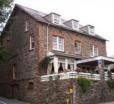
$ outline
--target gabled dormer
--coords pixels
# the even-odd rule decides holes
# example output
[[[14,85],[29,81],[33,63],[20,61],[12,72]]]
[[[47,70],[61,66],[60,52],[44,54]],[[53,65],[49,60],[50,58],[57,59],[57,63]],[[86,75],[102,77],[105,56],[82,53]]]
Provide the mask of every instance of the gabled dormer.
[[[69,20],[63,23],[66,25],[71,28],[75,30],[79,30],[79,21],[74,19],[70,19],[72,20]]]
[[[87,25],[80,28],[81,31],[82,29],[82,31],[91,35],[95,35],[95,27],[91,25]]]
[[[49,14],[44,17],[46,19],[52,23],[55,24],[61,24],[61,20],[60,16],[62,16],[56,13],[53,13],[53,12]]]

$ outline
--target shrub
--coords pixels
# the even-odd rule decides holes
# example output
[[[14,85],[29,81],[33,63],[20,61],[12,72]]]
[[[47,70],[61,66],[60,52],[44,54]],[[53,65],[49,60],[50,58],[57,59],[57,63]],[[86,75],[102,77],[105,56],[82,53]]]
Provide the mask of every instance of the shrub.
[[[48,56],[47,56],[43,58],[40,63],[40,68],[45,69],[47,69],[50,62],[51,62],[52,58],[51,58]]]
[[[83,78],[79,77],[81,78],[77,78],[77,82],[78,84],[81,88],[84,93],[89,89],[91,85],[91,81],[85,78]]]
[[[114,90],[114,80],[108,80],[107,83],[109,87],[110,88]]]

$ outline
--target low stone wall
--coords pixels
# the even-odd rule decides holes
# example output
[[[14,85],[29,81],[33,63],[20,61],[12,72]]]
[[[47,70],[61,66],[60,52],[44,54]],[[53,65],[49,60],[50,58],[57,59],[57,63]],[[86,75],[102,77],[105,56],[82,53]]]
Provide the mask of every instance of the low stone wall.
[[[40,83],[39,88],[37,90],[37,97],[36,101],[38,101],[37,104],[61,104],[59,103],[64,104],[96,104],[100,102],[110,101],[114,100],[114,91],[111,91],[108,87],[106,83],[101,82],[97,82],[93,81],[91,82],[91,86],[89,90],[85,93],[83,93],[79,85],[77,84],[76,79],[70,79],[72,80],[68,79],[70,80],[55,81],[45,82]],[[71,90],[70,92],[70,88],[72,90],[73,88],[73,93]],[[69,103],[66,102],[68,101]]]
[[[76,79],[59,80],[46,82],[40,82],[39,80],[35,79],[33,80],[25,80],[17,82],[15,86],[19,85],[19,89],[15,90],[18,92],[15,92],[15,97],[19,99],[31,102],[34,104],[98,104],[100,102],[110,101],[114,101],[114,91],[110,90],[107,85],[107,84],[102,82],[94,81],[91,82],[91,86],[89,90],[85,93],[83,93],[79,85],[77,84]],[[13,95],[11,94],[10,93],[11,91],[9,90],[9,94],[7,90],[7,95]],[[30,85],[30,86],[27,85],[31,84]],[[12,88],[8,88],[10,89]]]

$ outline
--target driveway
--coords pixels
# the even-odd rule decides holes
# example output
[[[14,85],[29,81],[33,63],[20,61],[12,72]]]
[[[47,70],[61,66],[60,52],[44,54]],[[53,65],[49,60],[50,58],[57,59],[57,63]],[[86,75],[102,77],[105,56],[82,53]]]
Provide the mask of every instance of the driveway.
[[[9,99],[1,97],[0,98],[0,104],[31,104],[29,103],[24,102],[14,99]]]

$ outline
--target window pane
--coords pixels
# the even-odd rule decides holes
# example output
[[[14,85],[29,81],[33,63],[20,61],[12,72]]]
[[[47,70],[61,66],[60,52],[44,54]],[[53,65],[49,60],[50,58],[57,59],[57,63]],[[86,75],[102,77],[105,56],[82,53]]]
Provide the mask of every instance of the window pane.
[[[94,47],[94,55],[97,56],[98,56],[98,48],[96,47]]]
[[[91,45],[90,48],[90,55],[92,58],[93,54],[93,45]]]
[[[35,47],[35,45],[34,36],[30,36],[30,50],[34,49]]]
[[[53,39],[53,49],[56,50],[57,50],[57,37],[54,36]]]
[[[73,28],[76,29],[78,28],[78,22],[77,21],[73,21]]]
[[[59,23],[60,19],[59,21],[59,16],[55,15],[54,16],[54,20],[53,20],[55,24],[59,24]]]
[[[53,40],[53,49],[56,50],[60,51],[64,51],[64,39],[59,37],[55,37],[54,35]]]
[[[80,54],[81,52],[81,43],[79,42],[75,42],[75,50],[76,54]]]
[[[64,49],[64,39],[63,38],[59,38],[59,44],[58,42],[59,46],[59,50],[63,51]]]
[[[98,56],[98,49],[95,45],[91,45],[90,48],[90,55],[91,57]]]

